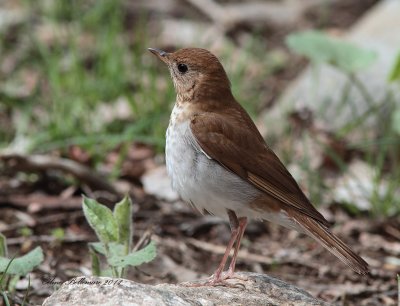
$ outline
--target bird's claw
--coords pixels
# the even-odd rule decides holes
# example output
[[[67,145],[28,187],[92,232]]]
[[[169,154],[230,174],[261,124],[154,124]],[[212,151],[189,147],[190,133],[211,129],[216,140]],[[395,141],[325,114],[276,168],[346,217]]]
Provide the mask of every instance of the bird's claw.
[[[228,271],[228,272],[220,274],[221,275],[217,276],[214,274],[204,281],[194,282],[186,282],[181,284],[182,286],[191,287],[217,286],[221,286],[233,288],[240,288],[244,289],[246,288],[244,284],[242,283],[233,283],[226,280],[237,279],[241,281],[247,281],[248,279],[247,277],[238,275],[230,271]]]

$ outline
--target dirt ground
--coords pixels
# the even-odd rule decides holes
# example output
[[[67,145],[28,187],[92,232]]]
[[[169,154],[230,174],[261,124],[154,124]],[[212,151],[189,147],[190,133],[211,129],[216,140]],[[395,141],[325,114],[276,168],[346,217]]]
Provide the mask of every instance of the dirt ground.
[[[321,210],[329,220],[335,219],[334,232],[353,247],[355,251],[362,255],[371,266],[371,273],[367,276],[359,276],[352,271],[308,237],[272,224],[254,221],[250,223],[246,232],[239,255],[237,270],[265,273],[296,285],[308,291],[314,296],[339,305],[396,305],[397,289],[396,275],[399,271],[398,259],[400,254],[400,223],[398,219],[380,220],[373,221],[363,216],[351,216],[338,207]],[[214,272],[224,251],[230,232],[228,224],[213,216],[202,216],[180,201],[172,202],[159,201],[150,196],[145,197],[134,206],[135,234],[135,241],[150,233],[157,246],[157,257],[155,261],[141,266],[133,271],[127,278],[140,282],[155,284],[164,282],[177,283],[209,276]],[[77,198],[71,198],[58,206],[56,198],[47,198],[47,204],[37,205],[46,202],[43,196],[36,201],[31,197],[28,202],[10,196],[11,203],[0,208],[2,231],[9,239],[10,252],[27,250],[33,245],[41,245],[45,252],[46,260],[38,269],[31,273],[32,290],[31,301],[37,303],[51,293],[53,289],[43,284],[43,278],[53,276],[60,282],[89,271],[90,265],[86,242],[96,241],[96,237],[86,223]],[[66,230],[63,243],[49,235],[49,229],[59,228]],[[21,236],[20,229],[28,224],[33,231],[32,235],[25,237]],[[15,221],[17,214],[19,221]]]

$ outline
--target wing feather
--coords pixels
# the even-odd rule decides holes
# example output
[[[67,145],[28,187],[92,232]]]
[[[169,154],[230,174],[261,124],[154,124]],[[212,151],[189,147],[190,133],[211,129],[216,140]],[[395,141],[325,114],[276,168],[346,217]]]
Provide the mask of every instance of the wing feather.
[[[232,109],[227,113],[223,114],[215,113],[206,113],[198,114],[192,117],[190,127],[194,137],[200,147],[206,155],[215,160],[224,167],[236,174],[253,185],[260,190],[275,198],[284,204],[326,225],[329,223],[313,206],[301,190],[297,183],[276,155],[268,147],[252,121],[243,110]],[[245,128],[239,129],[238,126],[243,126],[244,123]]]

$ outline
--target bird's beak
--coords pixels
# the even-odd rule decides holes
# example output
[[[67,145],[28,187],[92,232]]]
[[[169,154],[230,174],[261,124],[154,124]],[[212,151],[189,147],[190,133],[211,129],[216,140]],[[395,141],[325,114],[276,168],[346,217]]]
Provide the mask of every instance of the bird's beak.
[[[158,57],[161,61],[166,62],[168,53],[159,49],[153,48],[148,48],[149,51]]]

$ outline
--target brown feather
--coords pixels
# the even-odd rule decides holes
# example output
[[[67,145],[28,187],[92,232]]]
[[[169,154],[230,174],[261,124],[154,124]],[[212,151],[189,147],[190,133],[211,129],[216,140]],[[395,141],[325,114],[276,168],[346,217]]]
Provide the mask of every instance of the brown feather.
[[[368,265],[361,257],[356,254],[343,242],[336,236],[330,232],[328,228],[314,219],[308,217],[304,215],[296,213],[292,213],[292,217],[297,223],[305,232],[307,234],[312,237],[344,263],[356,272],[362,274],[367,274],[369,271]]]
[[[276,155],[268,147],[252,121],[245,112],[236,101],[227,108],[226,104],[223,110],[214,110],[214,112],[200,112],[192,118],[191,125],[191,130],[196,140],[204,152],[223,166],[233,172],[259,189],[264,192],[285,204],[286,206],[291,207],[328,226],[328,221],[316,210],[303,193],[294,179]]]

